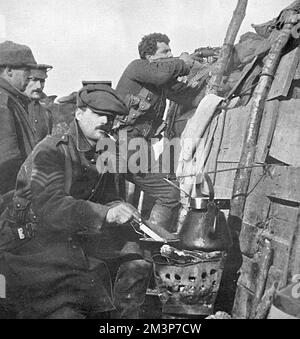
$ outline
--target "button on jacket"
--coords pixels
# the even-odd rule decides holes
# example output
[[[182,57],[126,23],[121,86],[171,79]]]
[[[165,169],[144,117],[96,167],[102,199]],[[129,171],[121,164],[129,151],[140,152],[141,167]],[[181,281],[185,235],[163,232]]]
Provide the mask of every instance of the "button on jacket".
[[[52,113],[47,109],[37,100],[33,100],[29,103],[28,108],[29,118],[32,126],[35,138],[35,142],[36,144],[43,139],[52,132],[53,119],[52,118]]]
[[[189,87],[184,83],[177,80],[178,77],[188,75],[190,71],[190,67],[187,66],[184,61],[176,58],[168,58],[166,59],[161,59],[150,62],[147,60],[138,59],[133,61],[127,66],[118,83],[116,89],[123,99],[126,100],[126,96],[131,95],[137,95],[143,87],[144,87],[160,97],[157,102],[150,111],[146,113],[146,116],[141,118],[136,121],[136,126],[142,123],[146,120],[151,121],[157,120],[158,124],[162,119],[166,105],[166,98],[174,101],[180,104],[187,104],[192,106],[192,101],[196,94],[195,89]]]
[[[36,142],[33,129],[28,114],[28,105],[29,101],[27,97],[20,92],[6,81],[0,78],[0,195],[14,189],[17,175],[21,165],[34,148]]]
[[[8,290],[8,298],[13,298],[20,307],[20,311],[26,317],[46,317],[57,309],[67,306],[99,312],[110,310],[114,308],[111,301],[109,274],[105,263],[98,259],[91,261],[87,255],[89,251],[89,244],[84,247],[80,233],[96,235],[109,228],[105,223],[106,215],[110,207],[116,199],[116,179],[114,174],[98,174],[95,163],[95,149],[88,143],[76,122],[70,125],[70,133],[65,135],[48,136],[38,144],[22,166],[18,175],[15,198],[26,198],[32,202],[32,208],[37,218],[35,236],[23,246],[9,253],[4,254],[7,270],[6,274]],[[69,195],[65,187],[66,164],[64,146],[72,161],[72,175]]]

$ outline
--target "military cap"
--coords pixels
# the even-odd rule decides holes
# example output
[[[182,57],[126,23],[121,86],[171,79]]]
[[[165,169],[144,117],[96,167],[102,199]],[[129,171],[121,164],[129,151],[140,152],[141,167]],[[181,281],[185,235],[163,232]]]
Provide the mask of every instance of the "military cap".
[[[0,66],[22,67],[26,67],[33,68],[39,66],[36,61],[31,50],[28,46],[15,43],[11,41],[6,41],[0,44]],[[43,66],[48,66],[47,64]]]
[[[77,94],[77,107],[81,108],[86,107],[90,108],[94,112],[100,114],[115,116],[116,115],[128,115],[128,109],[123,101],[114,89],[107,85],[100,84],[92,85],[90,84],[86,86],[83,86],[81,90]]]
[[[33,68],[31,68],[31,76],[35,78],[42,79],[46,79],[48,77],[47,72],[54,67],[47,65],[39,64],[41,65],[37,65],[37,67]]]
[[[106,85],[112,87],[112,82],[110,81],[82,81],[82,85],[84,86],[88,85],[92,85],[101,84]]]
[[[57,101],[60,103],[71,103],[76,104],[77,96],[78,93],[75,91],[70,94],[66,96],[60,97]]]

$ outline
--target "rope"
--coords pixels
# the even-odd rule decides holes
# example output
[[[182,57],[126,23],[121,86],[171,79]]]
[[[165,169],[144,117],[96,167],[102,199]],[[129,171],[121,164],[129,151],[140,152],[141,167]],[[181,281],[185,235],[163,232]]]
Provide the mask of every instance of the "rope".
[[[242,169],[246,169],[251,168],[260,167],[264,168],[264,172],[262,175],[254,185],[251,189],[250,188],[246,194],[246,196],[249,196],[265,175],[268,174],[270,177],[271,175],[269,168],[272,165],[267,164],[263,163],[265,164],[259,164],[242,167],[227,169],[220,170],[207,172],[201,174],[210,174],[223,172],[237,170]],[[167,179],[164,178],[165,181],[171,185],[175,187],[181,191],[186,194],[186,196],[191,198],[191,195],[189,194],[181,188]],[[193,177],[200,175],[201,173],[197,174],[199,175],[194,174],[182,176],[178,176],[178,178]]]
[[[256,82],[256,83],[250,86],[243,91],[238,94],[233,94],[231,97],[231,99],[237,97],[241,97],[248,92],[248,91],[257,86],[258,82]],[[228,99],[229,101],[229,98]]]
[[[259,167],[267,168],[270,165],[263,163],[265,164],[255,164],[248,166],[233,168],[224,169],[220,170],[205,172],[207,174],[215,174],[223,172],[232,171],[243,169],[245,169]],[[178,176],[178,178],[193,177],[200,175],[198,174],[203,174],[205,173],[201,173],[197,174],[192,174],[180,176]]]

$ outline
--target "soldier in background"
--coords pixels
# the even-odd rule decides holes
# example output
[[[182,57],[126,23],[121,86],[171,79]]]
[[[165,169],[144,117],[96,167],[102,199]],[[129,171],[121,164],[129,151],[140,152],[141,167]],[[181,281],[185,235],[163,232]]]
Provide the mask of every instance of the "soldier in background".
[[[196,62],[188,53],[182,53],[179,58],[174,58],[169,45],[170,40],[165,34],[157,33],[153,33],[143,37],[138,47],[140,58],[131,62],[125,70],[118,83],[116,89],[117,91],[128,105],[130,110],[129,115],[122,130],[127,132],[128,141],[133,138],[138,137],[143,137],[150,143],[150,139],[156,137],[160,137],[164,127],[163,117],[166,105],[166,98],[181,104],[192,107],[197,107],[198,102],[194,102],[197,92],[197,88],[188,87],[185,83],[178,81],[178,77],[187,76]],[[153,173],[134,174],[129,173],[126,178],[135,184],[147,194],[156,200],[151,212],[149,220],[150,223],[172,231],[180,205],[180,198],[179,191],[165,182],[163,173]],[[124,141],[119,140],[120,144]]]
[[[44,88],[48,70],[53,67],[46,65],[40,65],[36,68],[32,69],[29,78],[29,82],[25,90],[25,93],[31,101],[28,106],[29,119],[32,125],[35,137],[35,142],[37,143],[43,139],[46,135],[51,134],[52,130],[53,123],[52,114],[50,110],[43,104],[41,100],[45,99],[46,95],[43,93]]]
[[[10,235],[22,231],[22,239],[8,242],[15,248],[7,248],[3,256],[3,270],[0,274],[5,275],[7,280],[7,296],[15,306],[18,318],[81,319],[104,312],[116,311],[115,317],[128,318],[138,318],[139,308],[143,304],[152,265],[144,260],[135,242],[137,235],[129,225],[123,225],[134,218],[139,220],[140,216],[134,207],[118,198],[116,173],[99,173],[96,166],[97,159],[96,144],[99,140],[108,137],[115,115],[125,116],[128,112],[124,103],[109,86],[84,86],[78,93],[74,120],[68,133],[48,136],[36,146],[19,171],[13,205],[7,227],[11,229]],[[117,270],[113,296],[111,292],[110,275],[106,261],[107,255],[111,259],[114,254],[122,258],[120,268]],[[130,254],[130,261],[126,260]]]
[[[14,189],[17,175],[21,165],[33,149],[36,143],[35,134],[28,115],[28,110],[29,98],[23,93],[28,83],[31,70],[39,66],[38,65],[29,46],[17,44],[11,41],[6,41],[0,44],[0,195],[4,194]]]

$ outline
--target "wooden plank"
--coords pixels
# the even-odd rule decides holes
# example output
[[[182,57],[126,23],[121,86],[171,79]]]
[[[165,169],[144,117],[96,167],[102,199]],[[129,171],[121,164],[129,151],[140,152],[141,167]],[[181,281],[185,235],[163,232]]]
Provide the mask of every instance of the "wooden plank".
[[[272,203],[269,215],[263,222],[256,225],[252,225],[244,221],[242,225],[242,228],[239,239],[240,239],[240,246],[242,253],[249,257],[253,257],[258,250],[258,245],[262,237],[264,237],[277,242],[288,247],[289,247],[292,242],[294,236],[296,225],[296,220],[298,212],[297,208],[275,204]]]
[[[243,264],[241,270],[240,268],[241,273],[240,277],[238,281],[238,286],[240,286],[247,291],[246,296],[251,292],[251,302],[247,304],[249,306],[246,310],[242,308],[238,311],[247,312],[243,314],[248,318],[254,315],[255,308],[259,302],[263,294],[266,285],[268,272],[272,258],[272,254],[271,245],[268,240],[264,240],[264,242],[262,242],[259,250],[252,259],[247,257],[248,256],[243,256]],[[235,307],[240,305],[240,303],[244,302],[245,292],[241,292],[241,294],[236,296],[235,303]]]
[[[278,269],[284,272],[284,271],[288,265],[289,261],[289,258],[290,248],[284,244],[283,244],[280,242],[273,240],[272,243],[273,250],[274,254],[273,261],[273,266],[274,266]]]
[[[273,166],[269,169],[272,176],[272,180],[270,180],[269,184],[265,188],[265,194],[268,196],[292,202],[297,202],[295,203],[300,204],[300,167],[280,166]]]
[[[245,255],[249,257],[253,257],[258,250],[258,241],[261,230],[257,227],[243,222],[242,228],[239,239],[240,239],[240,246],[241,252]]]
[[[274,100],[270,101],[266,101],[264,112],[262,119],[257,145],[257,149],[255,157],[256,161],[260,163],[265,163],[270,147],[276,125],[279,110],[280,102],[279,100]]]
[[[254,293],[255,293],[259,274],[260,274],[259,263],[260,262],[256,262],[256,260],[252,258],[248,258],[247,256],[243,255],[243,264],[240,270],[241,274],[239,278],[239,284],[243,285],[245,287],[250,291]]]
[[[300,165],[300,113],[299,115],[300,99],[289,99],[291,100],[281,102],[278,114],[278,117],[276,126],[270,149],[270,156],[286,164],[291,165],[296,167]]]
[[[227,111],[224,131],[223,140],[221,146],[220,153],[218,159],[219,162],[234,162],[238,163],[240,159],[241,155],[244,138],[246,130],[247,121],[250,113],[251,102],[246,106],[240,107],[233,109]]]
[[[221,199],[231,199],[232,195],[233,184],[235,176],[236,170],[232,170],[230,171],[217,173],[215,181],[214,190],[215,188],[215,197]],[[233,168],[235,168],[239,165],[236,163],[220,163],[218,162],[217,166],[217,170],[221,170]]]
[[[286,97],[289,91],[292,82],[294,78],[297,67],[299,63],[300,52],[300,48],[298,47],[283,56],[281,59],[276,72],[274,81],[273,82],[268,96],[268,100],[276,99],[280,97]]]
[[[289,240],[290,240],[296,226],[298,211],[298,207],[287,206],[275,201],[272,201],[270,211],[270,228],[276,235],[281,236]],[[292,224],[292,229],[289,233],[288,229]],[[289,235],[286,234],[288,231]]]
[[[283,51],[290,37],[291,24],[285,23],[283,28],[279,33],[276,43],[272,44],[271,50],[266,58],[264,58],[264,64],[260,78],[253,94],[253,101],[246,131],[242,154],[240,161],[241,169],[238,170],[235,178],[233,190],[233,196],[231,200],[231,205],[230,214],[237,218],[242,219],[245,206],[246,196],[248,192],[249,183],[252,171],[249,167],[251,167],[255,158],[256,148],[260,125],[265,103],[272,81],[270,75],[274,75],[275,71],[280,60]]]
[[[275,281],[279,283],[278,287],[279,289],[287,285],[283,278],[283,271],[274,266],[271,266],[269,270],[267,282],[266,287],[266,289],[272,288],[271,287]]]
[[[267,239],[261,239],[257,247],[257,251],[252,259],[243,254],[243,264],[240,270],[241,274],[239,279],[239,283],[246,287],[249,290],[253,292],[257,295],[257,288],[259,288],[261,294],[266,281],[266,275],[269,269],[272,258],[271,241]]]
[[[254,298],[254,293],[250,291],[240,284],[238,282],[237,288],[233,310],[232,312],[233,318],[238,319],[247,319],[250,317],[251,311],[252,306]]]
[[[287,279],[289,283],[293,281],[292,280],[293,276],[300,273],[300,209],[299,207],[294,235],[294,236],[291,242],[291,249],[289,255],[289,261],[288,266]]]
[[[249,113],[249,106],[229,110],[225,112],[222,112],[219,118],[218,125],[214,135],[214,140],[210,154],[205,167],[205,171],[211,171],[228,169],[237,167],[240,159],[246,124]],[[236,171],[221,172],[210,176],[214,179],[215,189],[215,197],[222,199],[231,199],[233,183]],[[217,162],[217,168],[216,165],[216,160]]]
[[[255,308],[253,306],[253,315],[252,319],[266,319],[267,317],[273,302],[274,297],[276,292],[277,282],[273,282],[275,283],[268,289],[265,289],[264,293]]]
[[[262,241],[262,246],[261,251],[257,257],[257,261],[259,265],[259,272],[258,276],[256,280],[255,297],[254,302],[252,307],[251,318],[255,318],[257,308],[264,294],[264,292],[267,280],[269,269],[271,265],[272,257],[272,249],[270,240],[264,239],[263,243]]]
[[[288,265],[290,254],[291,245],[294,238],[296,220],[298,213],[298,209],[287,206],[282,206],[278,204],[273,204],[270,210],[270,215],[265,224],[264,225],[265,229],[263,230],[253,225],[243,222],[242,230],[240,234],[240,246],[242,253],[248,257],[256,257],[259,250],[259,243],[261,243],[261,239],[266,238],[270,240],[275,253],[274,260],[274,264],[278,270],[280,270],[282,275]],[[244,278],[242,281],[245,286],[250,289],[253,290],[251,279],[248,259],[244,260],[245,266],[243,264],[242,271],[247,270],[243,274]],[[249,280],[249,286],[244,282]]]
[[[242,147],[247,121],[249,114],[250,106],[249,104],[245,107],[240,107],[236,109],[231,109],[226,112],[222,112],[219,118],[218,125],[215,132],[211,151],[208,158],[205,168],[206,172],[233,168],[237,168],[241,155]],[[215,196],[220,199],[231,199],[233,183],[236,171],[221,172],[210,176],[214,179],[215,189]],[[217,161],[217,168],[216,165],[216,159]]]
[[[244,213],[243,222],[256,226],[260,227],[264,227],[264,224],[267,219],[270,205],[270,201],[265,194],[266,187],[268,187],[270,179],[264,175],[263,168],[253,168],[250,182],[248,190],[248,195],[245,206]]]
[[[300,80],[300,63],[299,61],[298,66],[295,73],[294,80]]]
[[[265,236],[272,241],[272,245],[274,253],[274,257],[273,264],[275,268],[281,271],[281,277],[280,281],[282,286],[285,286],[287,283],[290,275],[290,271],[293,271],[288,267],[290,266],[293,249],[295,248],[293,244],[295,238],[295,234],[297,222],[298,213],[299,209],[295,207],[288,206],[273,202],[272,203],[270,213],[270,221],[267,226],[268,226],[261,236]]]

